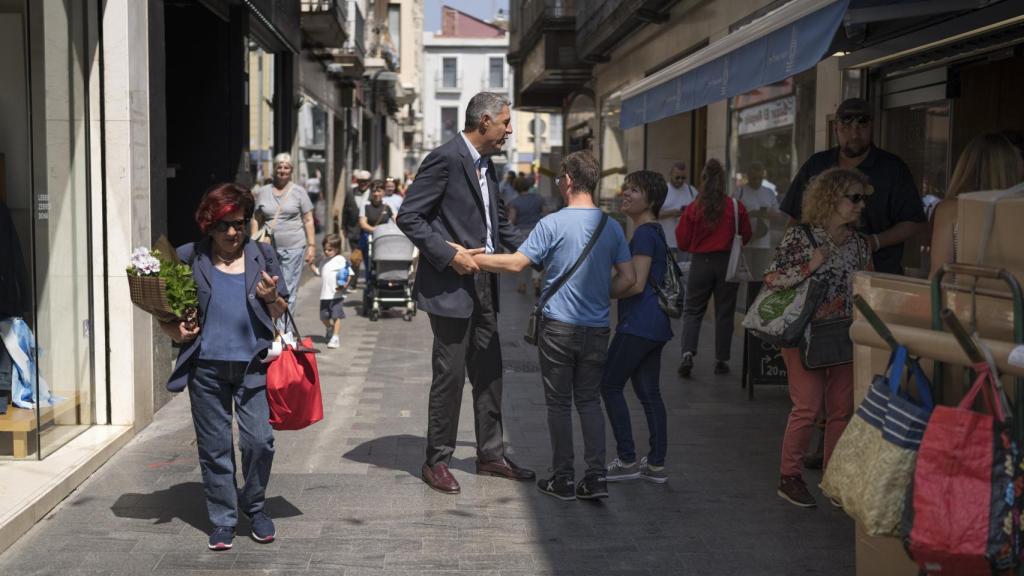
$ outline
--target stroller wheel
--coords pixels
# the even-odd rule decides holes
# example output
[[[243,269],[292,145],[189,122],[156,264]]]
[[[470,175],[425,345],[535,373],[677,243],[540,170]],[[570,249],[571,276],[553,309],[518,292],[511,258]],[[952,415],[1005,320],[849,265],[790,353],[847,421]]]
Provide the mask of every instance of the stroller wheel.
[[[403,320],[407,322],[410,322],[412,319],[412,315],[409,313],[405,313],[403,316]]]
[[[368,317],[370,321],[375,322],[379,320],[380,316],[380,310],[375,308],[370,310],[369,315]]]

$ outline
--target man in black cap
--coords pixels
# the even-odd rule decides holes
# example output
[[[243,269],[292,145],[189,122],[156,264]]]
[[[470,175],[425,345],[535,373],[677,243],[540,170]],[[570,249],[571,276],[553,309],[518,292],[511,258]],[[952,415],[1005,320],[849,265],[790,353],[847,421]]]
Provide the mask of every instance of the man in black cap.
[[[903,275],[902,259],[904,242],[922,231],[925,225],[926,217],[911,173],[900,157],[875,147],[872,141],[872,112],[867,102],[859,98],[850,98],[841,103],[836,112],[836,136],[840,146],[812,155],[804,164],[794,179],[780,206],[780,210],[799,222],[804,191],[812,178],[829,168],[836,167],[856,169],[868,176],[875,192],[866,198],[861,231],[866,235],[873,254],[874,271]]]

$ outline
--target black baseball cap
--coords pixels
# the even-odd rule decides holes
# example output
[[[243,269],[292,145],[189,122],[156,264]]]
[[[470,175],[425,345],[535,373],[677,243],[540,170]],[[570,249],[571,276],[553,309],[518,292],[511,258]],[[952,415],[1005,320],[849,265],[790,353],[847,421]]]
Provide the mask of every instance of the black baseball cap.
[[[866,100],[859,98],[850,98],[843,101],[836,110],[836,119],[842,119],[852,117],[865,117],[870,119],[872,115],[871,107]]]

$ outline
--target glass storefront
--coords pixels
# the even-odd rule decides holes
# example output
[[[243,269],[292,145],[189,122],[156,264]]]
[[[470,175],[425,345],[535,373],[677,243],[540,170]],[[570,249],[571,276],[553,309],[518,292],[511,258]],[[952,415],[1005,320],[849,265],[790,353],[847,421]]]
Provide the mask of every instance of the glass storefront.
[[[0,57],[5,78],[0,87],[0,197],[9,216],[0,222],[0,230],[10,225],[14,230],[0,244],[0,271],[4,287],[0,294],[11,294],[10,285],[24,285],[28,297],[20,307],[0,302],[0,392],[5,413],[0,416],[0,457],[44,458],[87,428],[95,421],[94,391],[92,287],[87,80],[97,47],[96,38],[87,34],[90,3],[45,0],[38,2],[0,0]],[[8,265],[17,259],[26,263],[22,271]]]

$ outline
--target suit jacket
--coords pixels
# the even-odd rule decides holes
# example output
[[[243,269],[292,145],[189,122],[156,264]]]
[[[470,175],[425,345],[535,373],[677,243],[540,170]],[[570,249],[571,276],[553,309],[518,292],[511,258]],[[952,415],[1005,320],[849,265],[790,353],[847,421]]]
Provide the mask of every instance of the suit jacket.
[[[482,193],[488,193],[493,247],[497,250],[503,247],[510,251],[516,250],[523,240],[519,231],[508,222],[504,203],[499,197],[496,169],[488,157],[487,190],[481,191],[469,148],[461,135],[456,135],[453,139],[431,152],[424,160],[402,203],[396,223],[421,252],[421,262],[418,268],[414,291],[419,308],[436,315],[466,319],[472,315],[476,298],[474,280],[471,275],[461,276],[448,266],[457,251],[445,242],[450,240],[467,248],[485,247],[487,233]],[[497,277],[492,277],[492,290],[496,310],[498,306]]]
[[[266,271],[268,275],[282,277],[281,268],[273,248],[268,244],[247,241],[244,246],[245,269],[244,273],[248,307],[257,343],[257,350],[250,362],[243,381],[243,388],[259,388],[266,385],[266,366],[259,359],[262,354],[273,342],[275,331],[274,322],[265,304],[256,296],[255,288],[262,271]],[[193,277],[196,283],[199,303],[199,321],[202,326],[212,296],[211,279],[213,265],[210,249],[211,241],[208,237],[199,242],[186,244],[177,249],[177,253],[182,262],[191,263]],[[166,386],[171,392],[178,392],[185,389],[191,376],[201,341],[201,335],[181,348],[174,368]],[[278,292],[286,301],[289,295],[282,279],[278,284]]]

